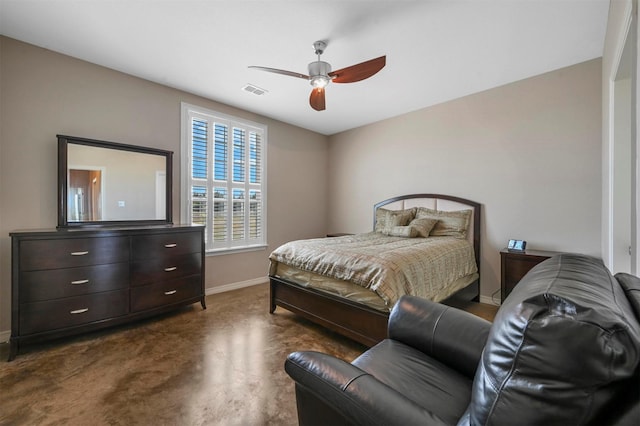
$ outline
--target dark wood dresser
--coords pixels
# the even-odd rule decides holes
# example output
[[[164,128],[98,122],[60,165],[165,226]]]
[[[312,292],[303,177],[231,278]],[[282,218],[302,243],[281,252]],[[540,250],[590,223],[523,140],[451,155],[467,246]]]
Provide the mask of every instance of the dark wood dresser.
[[[11,233],[12,243],[12,319],[9,362],[15,357],[22,344],[83,333],[144,318],[197,302],[205,309],[204,274],[204,228],[199,226],[162,225],[146,227],[21,231]]]
[[[501,259],[501,301],[503,302],[520,280],[535,266],[545,260],[559,253],[552,251],[528,250],[520,252],[510,251],[506,248],[500,251]]]

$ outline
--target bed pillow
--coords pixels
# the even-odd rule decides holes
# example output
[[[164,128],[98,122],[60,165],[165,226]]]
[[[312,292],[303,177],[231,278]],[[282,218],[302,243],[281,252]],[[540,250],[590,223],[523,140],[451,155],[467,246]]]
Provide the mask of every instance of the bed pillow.
[[[416,209],[414,208],[402,210],[389,210],[380,208],[376,210],[376,220],[375,231],[388,234],[394,226],[407,226],[411,220],[415,218]]]
[[[434,227],[438,221],[437,219],[427,218],[416,218],[409,223],[409,227],[416,229],[416,237],[428,237],[431,231]]]
[[[397,237],[414,238],[418,236],[418,232],[416,228],[411,226],[395,226],[390,229],[388,233],[385,233],[385,235],[393,236]]]
[[[430,232],[429,236],[452,236],[463,239],[466,238],[468,228],[470,221],[472,210],[448,211],[443,211],[435,210],[423,207],[418,207],[416,214],[416,219],[428,218],[437,220],[437,222]]]

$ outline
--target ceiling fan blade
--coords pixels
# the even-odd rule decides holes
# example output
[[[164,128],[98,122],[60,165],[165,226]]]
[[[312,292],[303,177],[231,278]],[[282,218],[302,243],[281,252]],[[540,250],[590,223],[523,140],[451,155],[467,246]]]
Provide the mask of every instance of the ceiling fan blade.
[[[269,72],[274,73],[290,76],[304,79],[309,80],[310,77],[306,75],[300,73],[284,70],[272,68],[257,66],[250,66],[247,68],[251,68]]]
[[[329,77],[333,77],[332,82],[339,83],[350,83],[363,80],[372,76],[381,70],[386,64],[386,55],[348,67],[328,73]]]
[[[325,110],[325,92],[324,88],[317,87],[313,89],[310,95],[310,99],[309,99],[311,107],[316,110],[319,111]]]

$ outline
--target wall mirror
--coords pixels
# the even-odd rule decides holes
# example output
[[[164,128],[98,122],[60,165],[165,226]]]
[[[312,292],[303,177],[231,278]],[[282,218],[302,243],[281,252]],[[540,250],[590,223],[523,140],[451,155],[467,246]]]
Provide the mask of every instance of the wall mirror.
[[[58,135],[58,228],[85,226],[171,224],[172,220],[172,162],[173,152],[145,147],[68,136]]]

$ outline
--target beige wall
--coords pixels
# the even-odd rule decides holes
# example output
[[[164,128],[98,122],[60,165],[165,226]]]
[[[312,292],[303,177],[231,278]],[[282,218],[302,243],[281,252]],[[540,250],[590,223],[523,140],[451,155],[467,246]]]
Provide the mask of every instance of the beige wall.
[[[335,135],[330,138],[329,169],[329,232],[361,232],[371,229],[373,203],[397,195],[415,193],[445,193],[483,203],[481,294],[487,298],[499,288],[500,272],[499,250],[512,238],[528,240],[529,248],[580,252],[600,256],[601,180],[601,59],[587,62]]]
[[[321,236],[326,232],[327,177],[326,172],[328,151],[327,137],[179,91],[4,37],[0,39],[0,188],[0,334],[10,329],[10,231],[18,229],[53,228],[57,223],[56,185],[57,177],[57,133],[159,148],[174,151],[173,214],[175,223],[180,223],[179,195],[180,181],[180,102],[187,102],[268,125],[269,139],[267,154],[268,209],[268,246],[267,250],[206,258],[206,286],[211,287],[243,282],[266,276],[268,271],[268,253],[279,244],[294,239]]]
[[[174,220],[179,223],[180,131],[180,102],[187,102],[269,125],[268,168],[268,248],[263,251],[208,257],[206,285],[210,288],[253,280],[266,276],[268,251],[289,240],[320,236],[327,232],[359,232],[371,229],[373,203],[395,195],[422,192],[449,193],[483,203],[482,295],[488,297],[499,287],[499,251],[509,238],[527,239],[531,248],[574,251],[600,255],[601,179],[601,60],[595,60],[332,136],[327,137],[176,90],[0,36],[0,334],[10,328],[10,256],[8,232],[16,229],[49,228],[56,225],[56,133],[157,147],[174,151]]]

